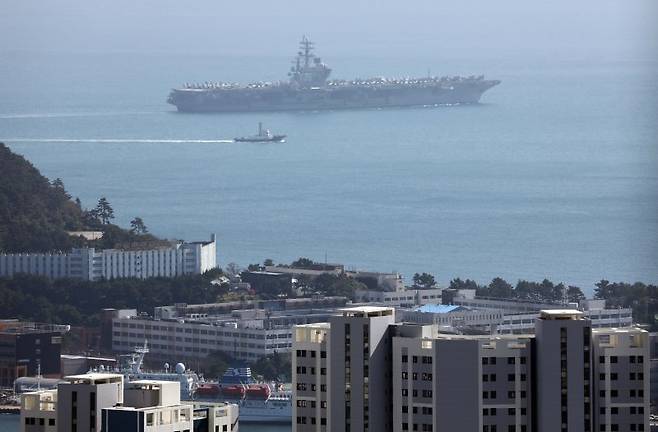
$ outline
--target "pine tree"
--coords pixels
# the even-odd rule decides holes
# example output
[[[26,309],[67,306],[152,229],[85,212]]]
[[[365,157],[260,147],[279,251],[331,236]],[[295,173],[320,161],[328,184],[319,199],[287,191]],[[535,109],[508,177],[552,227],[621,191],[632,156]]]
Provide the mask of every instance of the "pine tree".
[[[131,227],[130,231],[134,234],[138,234],[140,235],[148,233],[148,230],[143,221],[140,217],[135,217],[130,223]]]
[[[95,210],[98,217],[103,224],[109,224],[110,220],[114,219],[114,215],[113,210],[109,202],[105,197],[101,197],[98,202],[97,206]]]

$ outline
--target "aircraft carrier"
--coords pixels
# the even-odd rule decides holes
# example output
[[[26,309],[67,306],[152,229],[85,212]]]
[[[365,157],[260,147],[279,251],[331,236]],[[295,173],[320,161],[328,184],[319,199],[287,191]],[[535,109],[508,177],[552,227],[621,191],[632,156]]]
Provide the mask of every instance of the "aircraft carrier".
[[[341,80],[328,80],[332,70],[313,53],[314,44],[303,36],[299,51],[288,74],[290,80],[278,82],[258,82],[245,85],[222,82],[187,83],[183,87],[171,90],[168,101],[182,112],[252,112],[275,111],[306,111],[347,109],[474,104],[479,103],[482,93],[499,84],[500,80],[485,80],[484,76],[403,78],[393,79],[380,77],[367,79]]]

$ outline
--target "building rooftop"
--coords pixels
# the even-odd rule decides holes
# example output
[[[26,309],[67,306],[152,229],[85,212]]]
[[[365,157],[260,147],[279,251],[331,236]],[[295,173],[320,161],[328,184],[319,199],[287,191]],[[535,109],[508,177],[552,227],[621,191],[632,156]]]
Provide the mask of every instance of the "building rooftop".
[[[625,327],[621,328],[613,327],[603,328],[592,329],[592,334],[609,334],[614,333],[618,334],[631,333],[648,333],[647,331],[637,327]]]
[[[104,383],[115,382],[119,380],[123,381],[123,375],[119,374],[109,373],[103,373],[91,372],[84,374],[67,376],[63,378],[71,384],[100,384]]]
[[[416,311],[426,313],[436,313],[440,314],[453,312],[455,311],[467,309],[462,306],[456,305],[430,304],[427,304],[416,308],[413,310]]]
[[[21,321],[14,319],[6,319],[4,320],[0,320],[0,334],[17,334],[15,335],[26,334],[53,333],[55,332],[63,334],[70,330],[70,326],[66,325],[50,324],[46,323],[30,322]]]
[[[326,322],[322,322],[318,323],[314,323],[308,324],[296,325],[297,328],[308,328],[313,329],[311,328],[324,329],[330,329],[330,323]]]
[[[583,319],[583,312],[575,309],[551,309],[547,310],[540,310],[540,319],[549,320],[578,320]]]
[[[342,316],[356,316],[367,317],[386,316],[394,314],[394,308],[389,307],[371,306],[357,306],[359,307],[346,308],[342,308],[338,310],[342,312]]]

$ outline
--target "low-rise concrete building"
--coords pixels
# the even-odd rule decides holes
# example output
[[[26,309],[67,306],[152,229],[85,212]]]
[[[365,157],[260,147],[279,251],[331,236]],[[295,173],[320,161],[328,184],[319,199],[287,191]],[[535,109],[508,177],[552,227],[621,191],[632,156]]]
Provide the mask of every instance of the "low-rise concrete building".
[[[402,288],[404,289],[393,291],[367,290],[357,290],[354,295],[353,301],[356,303],[375,303],[380,306],[410,308],[416,306],[441,302],[442,292],[443,290],[439,288],[435,289],[422,289]]]
[[[323,309],[299,309],[280,311],[274,311],[259,309],[249,309],[235,310],[228,314],[214,316],[201,313],[189,316],[166,319],[157,319],[139,315],[118,317],[113,320],[112,343],[113,351],[121,353],[132,352],[135,346],[143,345],[144,341],[148,341],[152,358],[170,362],[186,361],[204,358],[213,351],[222,351],[236,359],[252,362],[268,354],[290,352],[292,348],[292,329],[293,325],[327,321],[331,315],[335,313],[335,308]]]
[[[0,320],[0,387],[8,388],[13,386],[16,379],[20,377],[35,376],[39,373],[45,377],[56,378],[60,377],[60,359],[62,339],[62,335],[69,330],[68,326],[10,320]]]
[[[133,277],[137,278],[164,277],[172,277],[190,274],[201,274],[216,267],[216,239],[214,233],[208,242],[171,242],[166,246],[159,245],[148,249],[139,249],[135,248],[98,250],[94,248],[76,248],[69,252],[47,253],[36,253],[0,254],[0,277],[11,277],[15,274],[22,273],[45,276],[52,279],[63,278],[74,278],[92,280]]]
[[[87,374],[65,377],[63,382],[55,389],[24,393],[21,397],[21,432],[192,432],[238,432],[238,405],[226,403],[181,402],[179,382],[143,380],[124,383],[122,374],[90,373]]]

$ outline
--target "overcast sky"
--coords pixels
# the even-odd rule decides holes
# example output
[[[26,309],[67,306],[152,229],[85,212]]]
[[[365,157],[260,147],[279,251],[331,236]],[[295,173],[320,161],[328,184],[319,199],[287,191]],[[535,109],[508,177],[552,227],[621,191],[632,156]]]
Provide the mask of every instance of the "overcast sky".
[[[456,55],[460,54],[481,56],[532,55],[577,58],[581,56],[603,56],[612,58],[643,59],[655,57],[657,45],[658,0],[559,0],[543,1],[521,0],[456,0],[448,2],[440,0],[377,1],[339,0],[319,2],[292,0],[245,0],[230,2],[218,0],[3,0],[0,9],[0,51],[16,50],[108,52],[117,51],[148,52],[290,55],[290,44],[305,33],[322,45],[324,54],[414,55],[430,50]]]

